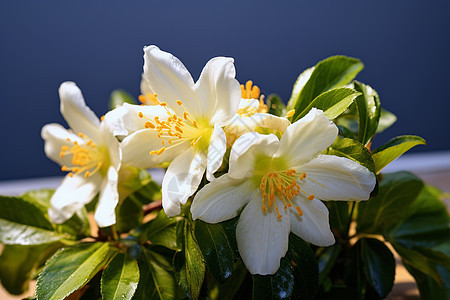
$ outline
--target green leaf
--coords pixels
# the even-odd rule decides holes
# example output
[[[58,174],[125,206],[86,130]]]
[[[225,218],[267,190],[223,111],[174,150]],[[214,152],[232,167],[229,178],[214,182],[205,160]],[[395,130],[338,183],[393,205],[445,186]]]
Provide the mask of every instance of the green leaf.
[[[285,105],[279,96],[275,94],[270,94],[268,97],[267,101],[266,101],[268,109],[268,113],[281,117],[287,116],[286,115],[286,107]]]
[[[209,293],[208,295],[211,300],[228,300],[246,298],[238,294],[239,290],[246,289],[243,284],[247,276],[250,277],[248,272],[245,266],[241,261],[237,261],[234,266],[231,276],[221,284],[212,277],[208,279],[208,287]]]
[[[382,234],[393,226],[397,224],[398,220],[404,216],[409,206],[417,196],[423,187],[423,182],[417,177],[411,173],[407,172],[398,172],[396,173],[385,174],[379,188],[378,195],[374,198],[370,198],[368,201],[360,202],[358,206],[357,229],[358,232]]]
[[[289,237],[289,244],[288,251],[286,255],[293,269],[294,283],[293,299],[314,299],[318,291],[319,283],[319,271],[317,262],[314,253],[308,243],[307,243],[295,235],[291,233]]]
[[[371,140],[377,130],[380,117],[380,101],[377,92],[368,85],[355,81],[353,83],[355,90],[361,93],[361,95],[357,97],[355,102],[358,112],[359,128],[358,130],[359,142],[365,145]]]
[[[28,290],[29,283],[38,267],[62,245],[58,243],[59,244],[31,246],[13,245],[5,245],[0,258],[0,279],[4,288],[10,293],[18,296]]]
[[[329,217],[330,225],[331,229],[338,230],[341,235],[348,236],[347,228],[350,221],[349,218],[350,217],[349,212],[349,202],[345,201],[326,201],[325,205],[326,204],[329,211]]]
[[[116,215],[117,219],[116,222],[115,227],[117,231],[122,233],[127,232],[138,226],[142,223],[143,217],[143,213],[142,204],[131,197],[127,197],[121,204],[116,207]]]
[[[51,300],[52,299],[63,299],[86,284],[89,280],[93,278],[95,274],[107,264],[112,254],[112,251],[109,244],[97,242],[98,243],[83,243],[62,249],[55,254],[47,264],[44,270],[40,275],[37,282],[36,294],[39,298]]]
[[[131,198],[135,201],[140,203],[143,205],[147,204],[156,200],[161,199],[161,188],[156,182],[152,181],[151,181],[130,195],[128,196]]]
[[[177,244],[177,223],[181,220],[176,217],[170,218],[165,214],[164,210],[160,210],[156,218],[150,221],[135,229],[132,235],[138,237],[142,244],[143,243],[150,241],[152,245],[160,245],[168,248],[174,250],[181,250]]]
[[[393,255],[383,242],[376,239],[368,238],[363,238],[358,241],[361,245],[361,254],[364,272],[366,278],[370,284],[376,291],[381,298],[385,298],[392,289],[394,283],[395,273],[395,260]]]
[[[382,108],[381,107],[380,116],[380,117],[377,130],[376,129],[376,133],[380,133],[384,131],[388,128],[390,127],[396,122],[397,118],[394,114]]]
[[[41,208],[28,201],[18,197],[14,197],[0,196],[0,242],[7,244],[34,245],[50,243],[61,240],[66,238],[70,238],[70,236],[55,232],[53,226],[44,214]]]
[[[195,230],[196,239],[204,257],[209,270],[216,280],[222,283],[226,279],[231,276],[233,270],[234,262],[237,258],[235,254],[236,250],[234,242],[229,240],[224,227],[222,223],[214,224],[210,224],[200,220],[196,221]]]
[[[450,299],[450,270],[440,267],[438,271],[439,273],[444,279],[442,284],[439,284],[431,278],[426,274],[415,268],[409,264],[405,262],[405,267],[414,278],[417,284],[420,294],[421,299],[425,300],[446,299]]]
[[[298,120],[304,116],[313,108],[317,108],[323,110],[325,115],[329,118],[333,119],[337,117],[345,111],[361,93],[357,92],[354,90],[347,88],[338,88],[325,92],[316,97],[301,113],[295,113],[292,119],[292,123]]]
[[[141,189],[152,182],[152,178],[148,171],[144,169],[140,169],[136,167],[126,165],[121,167],[120,172],[120,180],[118,184],[118,189],[122,199],[127,197],[131,194]]]
[[[372,157],[374,161],[376,168],[376,172],[379,173],[384,167],[407,151],[413,147],[417,145],[424,145],[426,144],[425,140],[420,137],[411,135],[406,135],[402,136],[399,136],[392,139],[387,143],[375,149],[372,153]]]
[[[335,141],[323,154],[334,155],[347,158],[359,163],[360,164],[365,167],[371,172],[375,172],[375,166],[369,151],[365,146],[356,141],[352,139],[346,138],[340,138],[338,137]]]
[[[177,285],[171,263],[169,259],[162,255],[143,247],[142,253],[138,261],[140,273],[141,274],[138,287],[134,299],[146,299],[150,300],[155,299],[177,299]]]
[[[101,280],[101,292],[104,299],[118,300],[121,299],[131,299],[137,288],[139,280],[139,268],[136,260],[132,259],[128,254],[119,253],[111,261],[103,272]]]
[[[201,251],[196,241],[189,223],[185,220],[177,224],[177,234],[181,243],[181,247],[183,250],[175,254],[174,262],[175,274],[179,283],[190,296],[193,299],[198,299],[205,275],[205,265]]]
[[[47,211],[50,206],[50,200],[54,193],[54,189],[42,189],[40,190],[32,190],[25,193],[20,196],[23,199],[27,201],[32,203],[41,209],[44,214],[48,212]]]
[[[294,86],[292,94],[288,104],[288,110],[295,109],[295,113],[291,120],[293,121],[298,119],[298,115],[303,113],[310,103],[314,99],[321,94],[334,88],[341,87],[351,82],[363,67],[363,65],[360,60],[353,58],[342,56],[332,56],[320,62],[313,68],[307,70],[299,76]]]
[[[124,103],[137,104],[136,100],[127,92],[124,90],[120,89],[116,89],[111,93],[109,105],[109,109],[111,110],[117,107],[122,105]]]
[[[253,292],[252,299],[289,299],[294,289],[294,276],[292,267],[290,264],[288,259],[285,257],[281,259],[280,266],[279,270],[275,274],[262,276],[263,275],[253,275]]]
[[[337,243],[327,248],[323,248],[323,252],[320,255],[318,259],[319,279],[319,283],[323,283],[329,274],[332,269],[335,265],[337,259],[342,250],[342,246]]]

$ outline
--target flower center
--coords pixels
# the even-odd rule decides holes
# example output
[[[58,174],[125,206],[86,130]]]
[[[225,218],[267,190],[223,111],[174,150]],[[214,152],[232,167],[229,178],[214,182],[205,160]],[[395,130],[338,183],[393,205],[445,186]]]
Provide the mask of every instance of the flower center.
[[[138,114],[140,118],[146,119],[145,128],[157,132],[157,137],[161,139],[162,148],[150,152],[151,155],[161,155],[166,150],[180,143],[189,141],[191,145],[201,151],[206,151],[208,147],[213,130],[208,121],[204,119],[196,120],[189,112],[180,100],[176,101],[177,105],[183,108],[183,117],[177,116],[168,106],[166,102],[160,102],[158,99],[156,94],[154,94],[152,99],[156,100],[156,104],[164,107],[168,115],[168,118],[161,121],[159,116],[155,116],[153,119],[145,115],[141,112]]]
[[[260,157],[255,160],[256,165],[261,167],[255,169],[255,175],[259,182],[259,188],[262,192],[261,207],[263,212],[267,212],[267,207],[271,208],[274,207],[278,219],[282,218],[276,199],[277,200],[281,201],[285,210],[293,206],[293,198],[301,193],[307,196],[307,200],[313,200],[315,196],[308,194],[300,188],[299,182],[303,181],[307,177],[306,173],[298,173],[293,169],[288,169],[284,160],[280,158]],[[299,216],[303,216],[303,212],[299,206],[295,206]]]
[[[241,98],[246,99],[259,99],[259,106],[256,110],[255,108],[250,106],[243,108],[240,109],[236,112],[238,113],[240,117],[249,117],[253,115],[258,112],[259,113],[266,113],[268,112],[268,108],[266,104],[264,102],[264,96],[260,94],[260,90],[258,86],[254,85],[252,81],[250,80],[246,82],[245,86],[241,84],[240,86],[241,88]]]
[[[79,132],[78,136],[87,142],[83,144],[80,144],[76,141],[71,141],[68,137],[67,141],[73,143],[72,147],[65,145],[61,147],[60,158],[65,156],[72,155],[71,166],[63,165],[60,170],[69,172],[69,176],[83,174],[84,177],[87,178],[99,172],[103,175],[105,175],[110,164],[109,153],[105,147],[101,146],[99,147],[90,139],[85,135]]]

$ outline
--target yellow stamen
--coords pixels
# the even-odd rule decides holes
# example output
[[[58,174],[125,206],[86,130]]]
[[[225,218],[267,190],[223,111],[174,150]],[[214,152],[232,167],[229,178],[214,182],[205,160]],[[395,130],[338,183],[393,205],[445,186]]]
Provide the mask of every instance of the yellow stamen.
[[[293,110],[288,111],[286,116],[288,117],[292,117],[295,113],[295,109],[291,109]]]

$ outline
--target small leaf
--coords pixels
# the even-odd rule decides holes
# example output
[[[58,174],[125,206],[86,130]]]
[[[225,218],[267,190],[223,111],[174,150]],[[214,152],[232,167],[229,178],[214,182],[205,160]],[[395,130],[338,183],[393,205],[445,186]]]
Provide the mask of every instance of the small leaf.
[[[302,114],[311,102],[314,99],[321,94],[334,88],[341,87],[351,82],[363,67],[363,65],[360,60],[353,58],[342,56],[332,56],[318,63],[313,69],[309,69],[300,75],[294,87],[288,106],[288,110],[295,109],[296,112],[290,120],[297,120],[299,114]]]
[[[103,272],[101,282],[101,291],[104,299],[118,300],[121,299],[131,299],[133,296],[137,288],[139,280],[139,268],[136,260],[133,259],[126,254],[118,253],[108,265]]]
[[[376,129],[376,133],[380,133],[384,131],[388,128],[390,127],[396,122],[397,118],[394,114],[382,108],[381,107],[380,113],[380,117],[377,130]]]
[[[345,111],[361,93],[357,92],[354,90],[347,88],[338,88],[325,92],[316,97],[301,113],[295,113],[295,117],[292,118],[292,123],[298,120],[304,116],[314,107],[322,110],[329,119],[333,119],[337,117]]]
[[[358,203],[357,231],[359,232],[383,234],[393,226],[397,224],[398,220],[404,216],[408,208],[420,192],[423,186],[423,182],[417,177],[411,173],[407,172],[399,172],[395,173],[385,174],[379,188],[378,194],[375,198],[371,198],[367,201]]]
[[[365,276],[369,283],[376,291],[381,298],[385,298],[392,289],[394,283],[395,273],[395,265],[396,265],[394,257],[390,250],[386,247],[384,243],[376,239],[369,238],[365,238],[358,241],[361,245],[361,254]]]
[[[141,274],[138,287],[135,294],[134,299],[146,299],[150,300],[157,299],[178,299],[177,294],[177,285],[171,264],[168,258],[149,249],[143,247],[142,253],[138,261],[140,273]]]
[[[425,140],[420,137],[416,136],[408,135],[403,136],[399,136],[392,139],[387,143],[375,149],[372,153],[372,157],[374,161],[376,168],[376,172],[379,173],[384,167],[407,151],[413,147],[417,145],[424,145],[426,144]]]
[[[359,128],[358,130],[359,142],[365,145],[371,140],[375,133],[378,127],[378,123],[380,118],[380,102],[379,97],[376,91],[369,86],[356,81],[354,81],[353,84],[355,90],[361,93],[361,95],[357,97],[355,102],[358,112]]]
[[[125,90],[117,89],[111,93],[109,105],[109,109],[111,110],[117,107],[122,105],[124,103],[137,104],[136,100],[127,92]]]
[[[112,253],[109,243],[99,243],[83,243],[62,249],[55,254],[47,264],[44,270],[40,275],[37,282],[36,294],[39,298],[51,300],[54,299],[63,299],[86,284],[89,280],[93,278],[96,273],[107,264]]]
[[[182,233],[182,235],[178,237],[182,240],[182,251],[175,254],[174,262],[175,272],[177,279],[180,284],[190,296],[193,299],[198,299],[205,275],[205,265],[201,251],[195,239],[191,228],[188,221],[184,220],[176,226],[181,229],[176,231]]]
[[[317,262],[314,253],[308,243],[307,243],[295,235],[291,233],[289,237],[289,247],[286,256],[290,263],[293,269],[294,283],[293,299],[314,299],[318,291],[319,283],[319,271]]]
[[[234,243],[229,240],[222,223],[215,224],[211,224],[198,220],[197,219],[195,227],[195,235],[209,270],[216,280],[222,283],[232,274],[234,262],[237,259],[235,255],[236,250],[234,247]]]
[[[267,101],[266,101],[268,109],[268,113],[281,117],[287,116],[286,115],[286,107],[285,105],[279,96],[275,94],[270,94],[268,97]]]
[[[323,154],[334,155],[347,158],[357,162],[368,169],[368,170],[375,173],[375,166],[369,151],[366,147],[355,140],[347,138],[340,138],[338,137],[335,141]]]
[[[174,250],[179,250],[177,243],[177,224],[180,220],[176,217],[170,218],[165,214],[164,210],[160,210],[156,218],[150,221],[135,229],[135,232],[132,233],[133,236],[137,236],[142,243],[149,241],[154,245],[160,245],[168,248]]]
[[[280,266],[279,270],[275,274],[262,276],[263,275],[253,275],[253,292],[252,299],[289,299],[294,290],[294,276],[292,267],[290,264],[288,259],[285,257],[281,259]]]

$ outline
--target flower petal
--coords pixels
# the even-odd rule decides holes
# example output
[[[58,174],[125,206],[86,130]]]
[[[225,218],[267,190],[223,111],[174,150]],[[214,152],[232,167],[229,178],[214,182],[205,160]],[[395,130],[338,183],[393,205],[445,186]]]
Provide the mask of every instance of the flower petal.
[[[99,201],[96,209],[94,217],[99,227],[105,227],[110,226],[116,223],[115,209],[117,205],[119,200],[118,185],[118,172],[112,165],[108,170],[107,177],[103,179],[100,191]]]
[[[157,93],[159,99],[163,102],[167,102],[171,108],[175,110],[178,115],[184,115],[176,103],[177,100],[181,100],[190,113],[195,117],[202,116],[201,104],[196,94],[193,80],[189,72],[179,59],[167,52],[161,51],[157,46],[149,46],[144,48],[144,77],[149,85],[149,89]]]
[[[189,141],[171,145],[171,148],[165,151],[160,155],[151,155],[150,152],[153,151],[158,150],[163,147],[161,143],[161,139],[157,138],[157,132],[146,129],[137,131],[125,138],[121,143],[123,162],[124,163],[140,168],[153,168],[163,162],[169,161],[190,147]]]
[[[117,171],[120,167],[122,159],[122,154],[119,142],[111,130],[111,129],[106,122],[102,122],[100,127],[102,140],[102,145],[106,146],[109,153],[109,156],[110,162]]]
[[[241,97],[241,92],[239,83],[235,78],[236,73],[233,58],[217,57],[208,61],[203,70],[195,86],[196,91],[201,103],[203,110],[203,116],[208,116],[210,119],[210,125],[218,122],[224,125],[224,123],[232,118],[238,109]]]
[[[286,118],[279,117],[271,114],[263,113],[256,113],[250,116],[246,116],[244,115],[241,117],[237,114],[234,116],[224,129],[226,132],[239,136],[247,132],[253,132],[259,129],[268,129],[268,131],[278,131],[282,133],[287,129],[290,123]]]
[[[76,133],[83,133],[95,142],[100,141],[100,121],[92,110],[86,106],[81,90],[78,88],[74,82],[63,82],[59,89],[60,101],[61,99],[60,108],[61,113],[68,124]]]
[[[208,148],[207,161],[207,170],[206,175],[208,181],[213,181],[215,178],[213,173],[217,171],[222,164],[224,154],[225,154],[227,146],[227,142],[225,133],[218,123],[215,123],[213,131],[210,138],[210,143]]]
[[[280,264],[280,260],[285,254],[288,248],[288,239],[290,231],[290,221],[288,215],[278,219],[275,213],[262,212],[260,200],[258,196],[261,193],[255,193],[256,197],[250,201],[244,209],[240,216],[236,230],[236,235],[239,252],[248,270],[253,274],[262,274],[260,275],[274,274],[279,268]]]
[[[254,132],[250,132],[244,134],[236,140],[232,147],[229,162],[229,175],[234,178],[239,179],[249,177],[255,165],[256,154],[262,153],[272,157],[278,146],[279,140],[274,134],[264,135]]]
[[[239,211],[252,197],[254,192],[258,191],[250,180],[246,180],[234,179],[226,174],[216,179],[214,182],[205,185],[195,196],[191,207],[191,211],[193,219],[200,219],[209,223],[217,223],[236,217]]]
[[[335,124],[324,115],[322,111],[315,108],[312,108],[308,114],[288,127],[280,139],[280,146],[275,156],[288,156],[292,167],[308,161],[320,153],[333,143],[338,133],[338,130]]]
[[[319,199],[307,200],[305,197],[301,196],[292,201],[299,206],[303,212],[302,216],[299,215],[294,206],[290,208],[291,230],[292,232],[306,241],[315,245],[326,247],[334,244],[335,240],[329,224],[329,213],[327,208]]]
[[[320,155],[320,156],[301,166],[301,172],[305,172],[307,176],[301,183],[302,190],[310,194],[314,194],[318,199],[325,200],[367,200],[374,187],[376,182],[374,174],[358,163],[347,158],[330,155]]]
[[[204,153],[195,152],[192,147],[177,156],[172,162],[167,170],[162,183],[162,203],[164,210],[169,217],[174,216],[180,213],[180,203],[185,204],[188,198],[197,190],[206,168],[206,158]]]
[[[64,222],[70,218],[80,209],[94,198],[98,192],[102,181],[102,176],[98,173],[85,179],[82,175],[76,175],[72,177],[66,176],[59,187],[57,188],[50,201],[51,206],[48,211],[49,218],[54,223],[59,224]]]
[[[41,131],[41,135],[45,142],[45,146],[44,150],[48,158],[49,158],[62,166],[63,165],[71,165],[72,156],[66,156],[60,157],[61,149],[62,146],[67,146],[72,147],[74,141],[80,144],[84,144],[84,141],[79,136],[57,124],[48,124],[43,127]],[[72,142],[68,141],[69,138]]]

